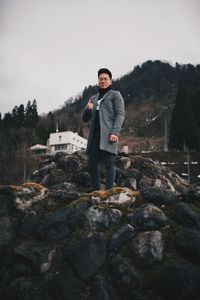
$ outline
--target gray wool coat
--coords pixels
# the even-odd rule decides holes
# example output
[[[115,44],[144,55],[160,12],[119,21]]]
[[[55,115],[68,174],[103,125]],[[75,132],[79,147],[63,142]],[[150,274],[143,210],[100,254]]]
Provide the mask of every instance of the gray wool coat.
[[[107,151],[116,155],[117,154],[118,142],[110,142],[109,139],[110,134],[114,134],[119,136],[122,125],[125,117],[124,102],[120,92],[113,90],[109,90],[103,97],[99,109],[100,133],[100,149]],[[86,151],[88,155],[89,154],[92,141],[92,137],[94,128],[94,123],[97,104],[97,99],[98,101],[99,93],[91,97],[91,101],[94,105],[92,110],[90,110],[85,107],[82,113],[82,119],[85,123],[89,121],[89,133],[87,147]]]

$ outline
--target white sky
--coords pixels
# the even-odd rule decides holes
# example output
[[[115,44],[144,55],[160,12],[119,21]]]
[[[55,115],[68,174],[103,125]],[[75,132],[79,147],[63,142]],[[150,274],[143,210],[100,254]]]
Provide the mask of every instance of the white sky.
[[[39,113],[47,113],[51,110],[59,108],[70,96],[75,96],[83,90],[85,86],[97,84],[97,70],[103,66],[111,69],[114,79],[118,78],[133,70],[134,66],[149,60],[166,60],[171,62],[188,63],[196,64],[200,63],[200,0],[0,0],[0,110],[2,114],[12,110],[15,105],[26,104],[30,100],[36,99]]]

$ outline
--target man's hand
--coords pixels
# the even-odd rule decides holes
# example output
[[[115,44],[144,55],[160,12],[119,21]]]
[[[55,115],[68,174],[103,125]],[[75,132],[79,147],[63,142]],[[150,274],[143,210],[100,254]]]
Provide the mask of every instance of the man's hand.
[[[93,108],[93,103],[91,101],[91,97],[86,106],[86,108],[92,110]]]
[[[113,134],[110,134],[109,141],[112,142],[118,142],[118,136]]]

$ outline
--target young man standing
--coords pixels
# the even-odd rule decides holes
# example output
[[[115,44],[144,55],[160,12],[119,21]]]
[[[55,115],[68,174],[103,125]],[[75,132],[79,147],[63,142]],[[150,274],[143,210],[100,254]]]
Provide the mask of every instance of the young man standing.
[[[109,189],[113,187],[115,178],[115,169],[114,160],[116,156],[120,131],[123,123],[125,114],[124,107],[124,101],[119,91],[114,91],[112,88],[112,74],[107,68],[103,68],[98,71],[98,78],[99,92],[95,95],[91,97],[83,111],[82,116],[82,120],[86,122],[90,121],[90,126],[87,147],[86,151],[88,155],[88,167],[91,179],[93,190],[100,190],[100,163],[104,163],[106,170],[107,176],[106,189]]]

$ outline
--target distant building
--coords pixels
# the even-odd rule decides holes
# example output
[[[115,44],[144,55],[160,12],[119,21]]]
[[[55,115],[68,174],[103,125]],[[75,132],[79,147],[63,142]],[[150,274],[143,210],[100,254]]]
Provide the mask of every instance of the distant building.
[[[49,148],[47,146],[39,144],[35,144],[37,145],[33,145],[30,149],[33,154],[38,155],[43,155],[49,153]]]
[[[78,135],[78,133],[75,133],[71,131],[67,131],[63,132],[59,132],[51,133],[49,138],[47,142],[47,146],[50,150],[50,154],[55,154],[58,152],[62,151],[70,154],[78,150],[82,149],[86,149],[87,144],[87,140],[84,138]]]

